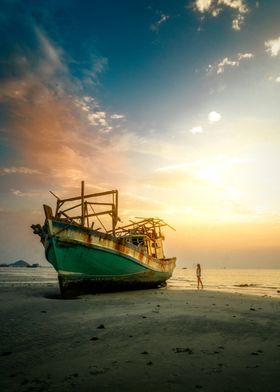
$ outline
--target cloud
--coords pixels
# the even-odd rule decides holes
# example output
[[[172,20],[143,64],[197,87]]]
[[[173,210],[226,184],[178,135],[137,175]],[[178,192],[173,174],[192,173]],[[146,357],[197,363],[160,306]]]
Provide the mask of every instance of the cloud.
[[[82,179],[99,184],[112,181],[123,171],[124,166],[129,174],[124,154],[112,155],[111,151],[119,145],[125,145],[126,141],[116,135],[112,139],[111,134],[110,114],[98,104],[96,98],[91,95],[92,90],[86,86],[73,76],[68,61],[72,61],[66,56],[61,47],[50,38],[43,29],[38,27],[30,15],[21,14],[21,20],[16,13],[12,13],[17,19],[18,31],[22,32],[12,39],[8,33],[3,38],[3,47],[0,64],[0,100],[1,112],[6,114],[0,117],[1,137],[0,143],[4,142],[10,164],[3,165],[0,171],[3,192],[13,189],[16,196],[40,189],[45,189],[51,185],[53,189],[70,188]],[[101,62],[96,72],[101,72]],[[14,20],[12,15],[9,25]],[[80,74],[85,75],[84,70]]]
[[[212,123],[210,124],[217,122],[219,122],[220,121],[222,117],[221,114],[214,111],[210,112],[208,115],[208,119],[209,123]]]
[[[106,133],[108,133],[112,131],[113,127],[108,124],[106,117],[107,116],[106,112],[94,112],[96,113],[92,113],[88,114],[88,118],[90,122],[91,125],[95,125],[99,126],[99,132]]]
[[[107,116],[106,112],[102,111],[95,111],[97,112],[90,113],[87,115],[88,119],[91,125],[95,126],[96,125],[101,126],[100,131],[103,132],[109,132],[113,129],[112,128],[108,123],[106,117]]]
[[[255,56],[251,53],[239,53],[238,55],[238,59],[239,61],[243,59],[250,59],[254,57]]]
[[[109,117],[112,119],[123,119],[126,117],[124,115],[120,114],[113,114]]]
[[[245,0],[195,0],[194,6],[194,10],[204,14],[205,13],[209,13],[211,16],[216,17],[226,8],[232,9],[235,13],[232,20],[232,26],[233,30],[238,31],[241,29],[241,25],[245,22],[245,16],[249,11],[248,7]]]
[[[182,171],[189,170],[191,167],[196,166],[197,162],[182,162],[184,163],[179,163],[171,165],[160,167],[156,169],[155,168],[155,172],[169,173],[179,172]]]
[[[36,169],[33,169],[25,167],[3,167],[5,168],[0,168],[0,173],[1,175],[10,174],[40,174],[40,171]]]
[[[160,167],[152,171],[149,175],[144,178],[145,183],[150,186],[169,189],[170,188],[184,188],[187,183],[189,187],[192,183],[196,183],[197,181],[193,172],[193,167],[195,164],[191,162],[183,162],[175,164],[161,167]]]
[[[106,70],[108,63],[108,59],[104,57],[95,55],[96,54],[92,54],[89,56],[89,60],[85,63],[87,64],[80,64],[85,67],[83,67],[81,72],[83,77],[83,83],[93,85],[99,84],[99,83],[98,79],[100,74],[101,74]]]
[[[166,22],[168,22],[166,21],[171,18],[170,17],[169,15],[166,15],[162,13],[160,15],[160,19],[156,22],[151,25],[150,28],[153,31],[158,31],[162,24]]]
[[[96,130],[102,133],[108,133],[112,131],[113,127],[109,124],[107,119],[109,115],[105,111],[101,111],[99,105],[94,98],[89,96],[86,96],[82,98],[76,97],[74,101],[76,106],[83,112],[86,112],[87,117],[88,121],[91,126],[95,126]],[[114,114],[109,117],[112,119],[116,118],[115,116],[119,116]],[[121,118],[123,117],[116,117]]]
[[[86,112],[90,112],[98,108],[99,106],[94,98],[89,96],[85,96],[81,98],[77,97],[76,97],[74,101],[77,107]]]
[[[228,157],[220,156],[220,157],[200,159],[187,162],[182,161],[174,164],[157,168],[151,174],[145,178],[146,183],[148,182],[151,186],[162,187],[168,189],[180,188],[187,189],[190,196],[193,188],[199,189],[199,194],[202,195],[205,189],[204,186],[207,186],[209,190],[212,189],[217,197],[217,192],[224,196],[225,188],[228,195],[230,194],[229,189],[232,189],[230,197],[237,196],[237,191],[233,192],[234,184],[228,185],[223,181],[232,173],[245,163],[249,163],[247,160],[237,157]],[[195,198],[199,197],[197,193],[195,193]]]
[[[34,196],[32,192],[22,192],[21,190],[17,189],[11,189],[10,191],[12,194],[13,195],[17,197],[30,197]]]
[[[38,60],[38,67],[41,68],[41,73],[44,75],[52,75],[58,71],[56,70],[65,71],[66,69],[61,59],[62,55],[62,51],[54,45],[46,35],[37,26],[34,28],[38,41],[38,47],[42,55],[42,58]]]
[[[246,1],[242,0],[218,0],[218,4],[220,5],[224,5],[236,10],[241,13],[246,13],[248,12],[248,8],[246,4]]]
[[[211,6],[212,0],[196,0],[195,2],[195,6],[198,11],[202,13],[208,11],[209,11],[209,10]]]
[[[188,131],[191,132],[193,134],[203,133],[203,128],[200,126],[196,126],[192,128]]]
[[[279,56],[278,55],[280,51],[280,35],[278,38],[269,40],[264,42],[264,44],[266,48],[266,52],[270,54],[273,57]]]
[[[233,30],[238,31],[241,29],[241,25],[243,24],[245,19],[243,15],[240,14],[236,16],[232,21],[232,26]]]
[[[280,76],[276,77],[269,77],[268,80],[276,83],[280,83]]]
[[[222,61],[218,63],[217,68],[217,74],[223,73],[225,68],[225,67],[230,66],[230,67],[234,67],[239,65],[239,63],[240,62],[231,60],[226,57]]]
[[[62,86],[65,82],[65,78],[68,72],[66,67],[60,59],[62,53],[45,35],[40,29],[35,26],[33,32],[34,48],[31,49],[23,47],[20,49],[17,48],[17,42],[14,43],[14,50],[8,54],[3,54],[0,65],[0,81],[1,85],[0,94],[0,101],[7,99],[26,100],[32,100],[37,91],[41,88],[41,93],[40,100],[46,99],[46,95],[54,94],[59,95],[61,92]],[[43,94],[42,87],[47,87]]]
[[[208,65],[207,70],[209,72],[214,72],[219,75],[220,74],[224,73],[226,68],[232,68],[237,67],[239,66],[241,61],[245,60],[249,60],[253,58],[255,56],[251,53],[238,53],[236,57],[236,58],[231,59],[227,57],[226,57],[220,61],[215,65]]]

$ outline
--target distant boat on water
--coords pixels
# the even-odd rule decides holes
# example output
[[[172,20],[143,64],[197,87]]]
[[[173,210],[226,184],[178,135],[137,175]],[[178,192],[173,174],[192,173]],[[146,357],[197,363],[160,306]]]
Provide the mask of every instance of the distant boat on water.
[[[81,182],[81,195],[65,199],[61,199],[52,193],[57,199],[56,211],[53,215],[52,208],[44,204],[45,222],[42,228],[39,224],[31,226],[34,233],[39,235],[44,246],[46,259],[51,263],[58,273],[58,278],[62,296],[66,297],[76,293],[93,292],[156,287],[164,286],[171,276],[176,264],[176,257],[166,258],[164,254],[163,245],[164,237],[161,230],[164,226],[172,227],[159,218],[136,218],[127,225],[123,226],[117,226],[120,220],[118,216],[118,191],[114,190],[92,194],[84,194],[84,182]]]

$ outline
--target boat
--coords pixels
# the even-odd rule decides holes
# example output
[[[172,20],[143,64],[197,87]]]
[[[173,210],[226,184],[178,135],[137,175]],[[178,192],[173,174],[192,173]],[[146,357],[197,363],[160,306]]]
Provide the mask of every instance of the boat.
[[[61,295],[65,298],[80,293],[93,293],[146,288],[163,287],[171,276],[176,264],[176,257],[165,258],[163,247],[164,236],[161,228],[165,226],[174,229],[162,220],[158,218],[136,218],[123,226],[119,226],[121,221],[118,215],[118,191],[114,190],[90,194],[85,194],[85,188],[84,181],[82,181],[80,194],[74,197],[63,199],[51,192],[57,199],[55,213],[49,205],[43,205],[45,216],[45,221],[43,226],[34,223],[31,227],[35,235],[39,235],[45,250],[45,257],[57,271]]]

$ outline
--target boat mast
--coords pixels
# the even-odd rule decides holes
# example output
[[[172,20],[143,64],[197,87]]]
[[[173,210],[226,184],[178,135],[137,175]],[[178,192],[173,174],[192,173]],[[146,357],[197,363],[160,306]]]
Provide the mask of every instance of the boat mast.
[[[112,212],[112,233],[115,237],[115,231],[118,221],[118,190],[114,190],[116,191],[113,191],[113,195]]]
[[[81,181],[81,225],[84,226],[85,220],[85,211],[84,194],[84,181]]]

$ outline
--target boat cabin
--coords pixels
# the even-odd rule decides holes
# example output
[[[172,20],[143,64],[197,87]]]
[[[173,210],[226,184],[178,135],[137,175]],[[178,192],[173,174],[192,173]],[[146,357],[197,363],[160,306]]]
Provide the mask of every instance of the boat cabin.
[[[144,234],[129,234],[122,238],[124,239],[127,244],[131,244],[137,247],[140,251],[144,251],[145,252],[149,255],[156,258],[160,258],[158,259],[164,258],[163,245],[162,243],[163,237],[153,239],[149,236]]]

